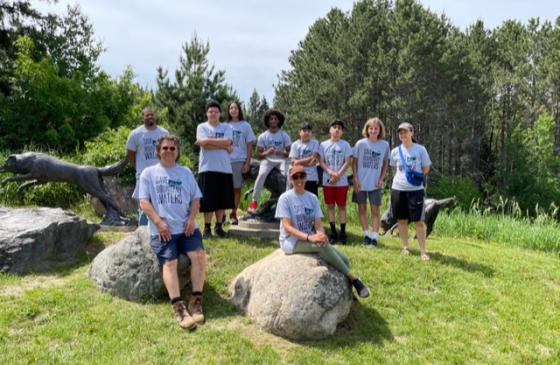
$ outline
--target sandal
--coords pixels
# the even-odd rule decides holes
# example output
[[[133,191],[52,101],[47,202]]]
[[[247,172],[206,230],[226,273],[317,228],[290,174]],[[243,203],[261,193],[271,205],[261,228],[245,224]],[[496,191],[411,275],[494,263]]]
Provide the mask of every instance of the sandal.
[[[403,254],[401,255],[408,256],[410,255],[410,250],[409,252],[408,248],[403,248],[401,252]]]
[[[420,257],[422,261],[429,261],[431,260],[430,256],[424,253],[425,254],[421,254]]]

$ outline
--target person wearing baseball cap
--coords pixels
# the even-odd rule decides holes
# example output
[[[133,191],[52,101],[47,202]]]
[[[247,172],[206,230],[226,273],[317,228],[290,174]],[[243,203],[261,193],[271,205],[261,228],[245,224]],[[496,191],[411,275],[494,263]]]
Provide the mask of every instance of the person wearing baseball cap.
[[[408,121],[399,125],[397,129],[401,144],[391,151],[390,164],[393,168],[393,178],[391,194],[391,206],[393,217],[397,218],[399,234],[403,247],[402,251],[403,255],[410,255],[408,237],[408,221],[414,222],[416,227],[416,234],[420,249],[420,256],[423,261],[431,260],[426,251],[426,230],[424,208],[424,201],[425,177],[429,174],[432,163],[425,147],[417,143],[413,137],[415,128]]]
[[[318,178],[317,165],[319,161],[319,153],[320,145],[318,141],[312,138],[312,127],[309,123],[305,122],[300,125],[299,135],[300,139],[294,142],[291,147],[289,156],[292,166],[304,166],[307,176],[307,181],[305,187],[306,190],[318,196]]]
[[[355,274],[351,272],[348,258],[331,245],[322,225],[323,216],[317,196],[305,190],[305,184],[307,180],[307,174],[305,168],[299,164],[291,168],[289,172],[289,178],[293,188],[283,193],[278,200],[275,217],[280,219],[280,232],[279,241],[281,249],[288,255],[299,253],[310,253],[317,254],[329,264],[344,274],[354,287],[360,297],[365,298],[370,295],[370,291]]]

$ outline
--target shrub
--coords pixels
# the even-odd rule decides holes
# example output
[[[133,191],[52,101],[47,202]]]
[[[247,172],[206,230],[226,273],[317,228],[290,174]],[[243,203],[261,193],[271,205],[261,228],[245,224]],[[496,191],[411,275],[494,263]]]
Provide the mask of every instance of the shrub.
[[[466,211],[470,208],[472,202],[480,197],[480,192],[474,181],[470,177],[447,176],[440,176],[433,184],[429,185],[428,192],[431,198],[445,198],[454,196],[456,199],[456,205]]]

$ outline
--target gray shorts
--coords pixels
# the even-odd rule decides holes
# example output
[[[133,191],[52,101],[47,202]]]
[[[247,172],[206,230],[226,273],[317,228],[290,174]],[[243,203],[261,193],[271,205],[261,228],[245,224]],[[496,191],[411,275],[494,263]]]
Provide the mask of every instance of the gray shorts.
[[[239,189],[242,187],[244,180],[243,181],[242,171],[244,163],[245,162],[233,162],[231,163],[232,167],[233,181],[233,185],[234,189]]]
[[[352,199],[353,202],[359,204],[366,204],[369,196],[370,205],[375,206],[381,206],[382,198],[382,189],[378,189],[371,191],[365,191],[353,192]]]

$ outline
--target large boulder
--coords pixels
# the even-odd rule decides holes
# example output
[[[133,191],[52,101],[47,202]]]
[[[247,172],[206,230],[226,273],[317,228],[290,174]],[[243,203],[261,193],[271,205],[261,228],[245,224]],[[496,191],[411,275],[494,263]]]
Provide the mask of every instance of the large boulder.
[[[300,254],[286,255],[279,249],[267,257],[248,267],[235,278],[230,285],[231,302],[258,325],[268,332],[293,340],[315,340],[325,338],[333,334],[338,326],[349,314],[352,301],[351,287],[346,277],[317,256],[310,254]]]
[[[139,228],[114,245],[107,247],[95,257],[89,271],[89,275],[99,289],[121,298],[133,301],[144,301],[148,299],[164,297],[167,293],[163,283],[161,268],[155,255],[150,246],[150,233],[145,226]],[[181,288],[184,288],[189,281],[190,267],[189,260],[181,254],[178,267]]]
[[[98,225],[87,221],[74,214],[58,208],[49,208],[13,209],[0,207],[0,272],[4,272],[21,275],[31,272],[39,272],[46,271],[59,266],[69,265],[74,263],[79,254],[85,252],[86,244],[95,231],[99,229]]]

